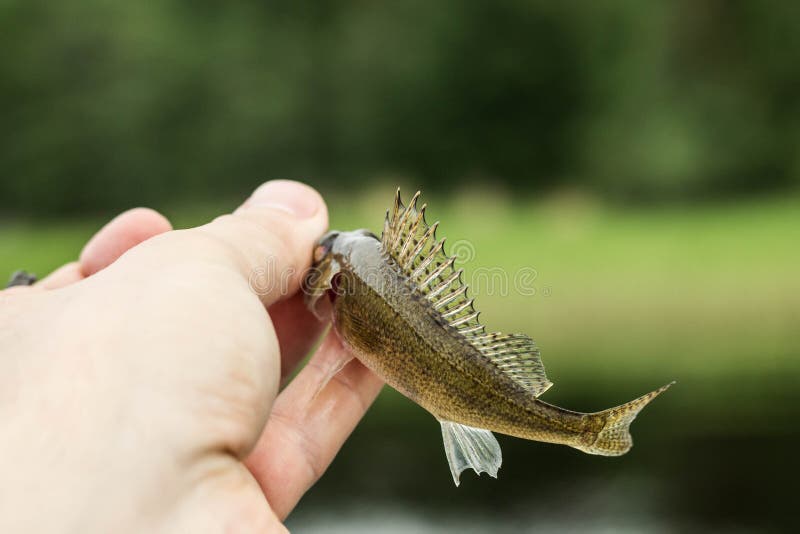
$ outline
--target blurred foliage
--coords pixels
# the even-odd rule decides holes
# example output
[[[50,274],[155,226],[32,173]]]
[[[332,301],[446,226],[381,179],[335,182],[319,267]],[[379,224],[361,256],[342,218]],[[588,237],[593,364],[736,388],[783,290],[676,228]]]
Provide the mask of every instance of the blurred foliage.
[[[800,7],[783,1],[662,1],[604,0],[593,2],[411,0],[402,2],[328,1],[178,1],[146,2],[2,0],[0,12],[0,210],[28,214],[96,211],[138,204],[151,205],[241,195],[268,177],[307,178],[326,191],[355,189],[367,179],[403,177],[441,191],[455,183],[488,181],[521,191],[542,191],[564,186],[588,187],[613,198],[659,200],[694,198],[797,187],[800,182],[800,98],[798,70]]]

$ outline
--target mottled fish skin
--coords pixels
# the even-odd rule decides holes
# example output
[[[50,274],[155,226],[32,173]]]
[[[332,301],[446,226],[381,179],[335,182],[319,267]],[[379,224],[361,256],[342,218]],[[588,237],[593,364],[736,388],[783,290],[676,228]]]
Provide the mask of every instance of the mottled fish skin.
[[[394,388],[439,418],[520,437],[570,445],[585,427],[581,415],[544,405],[499,371],[488,364],[466,340],[436,320],[436,316],[378,253],[367,255],[373,262],[354,267],[343,257],[337,258],[342,268],[333,305],[333,318],[336,330],[361,361]],[[364,237],[365,242],[357,245],[378,250],[380,243]],[[361,272],[382,274],[362,277]]]
[[[526,336],[507,337],[500,334],[485,334],[465,293],[456,284],[458,275],[449,276],[462,304],[448,312],[440,303],[447,299],[434,300],[419,281],[434,267],[425,267],[425,258],[415,263],[410,256],[415,247],[437,255],[434,233],[424,221],[424,209],[408,208],[403,206],[398,193],[393,214],[388,213],[383,242],[367,231],[332,232],[322,239],[315,254],[316,278],[308,283],[311,307],[317,311],[320,297],[329,295],[333,323],[338,335],[360,361],[397,390],[430,412],[438,419],[527,439],[572,446],[589,453],[611,456],[623,454],[632,446],[628,426],[640,409],[669,386],[665,386],[627,404],[597,413],[578,413],[543,402],[536,397],[550,386],[532,341]],[[406,225],[393,242],[406,241],[402,246],[386,239],[393,226]],[[493,355],[491,344],[498,339],[501,356]],[[523,368],[512,362],[518,356],[525,360]],[[440,244],[441,258],[447,258]]]

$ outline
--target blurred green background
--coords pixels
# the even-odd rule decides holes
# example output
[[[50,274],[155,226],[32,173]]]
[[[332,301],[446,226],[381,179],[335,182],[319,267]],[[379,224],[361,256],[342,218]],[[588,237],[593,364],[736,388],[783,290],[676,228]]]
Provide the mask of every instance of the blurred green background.
[[[467,240],[474,253],[462,265],[469,271],[498,268],[511,278],[522,269],[535,269],[534,295],[475,290],[484,321],[491,329],[527,332],[539,342],[553,387],[546,400],[586,412],[613,406],[675,379],[678,384],[646,410],[632,428],[637,447],[620,459],[597,458],[566,448],[501,437],[505,461],[498,481],[466,475],[459,489],[452,488],[436,420],[394,392],[385,391],[323,479],[302,502],[288,524],[299,532],[433,532],[787,530],[795,519],[800,357],[800,6],[780,1],[575,2],[507,1],[370,2],[352,1],[124,3],[94,0],[63,2],[4,0],[0,10],[0,274],[22,267],[42,274],[74,258],[93,231],[120,210],[142,204],[162,210],[178,227],[198,224],[232,207],[261,181],[271,178],[301,178],[325,193],[334,227],[378,229],[398,184],[409,194],[419,187],[449,241]]]

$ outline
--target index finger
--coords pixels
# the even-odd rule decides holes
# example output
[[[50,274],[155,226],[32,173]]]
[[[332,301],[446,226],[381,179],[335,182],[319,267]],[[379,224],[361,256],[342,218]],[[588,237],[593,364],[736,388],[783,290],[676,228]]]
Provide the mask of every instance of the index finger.
[[[342,345],[336,333],[331,330],[318,351],[298,375],[276,398],[268,423],[258,442],[247,458],[246,463],[263,490],[268,502],[279,518],[284,519],[294,507],[302,496],[321,476],[381,390],[383,381],[354,358],[329,381],[329,369],[337,367],[337,361],[348,360],[352,357]]]

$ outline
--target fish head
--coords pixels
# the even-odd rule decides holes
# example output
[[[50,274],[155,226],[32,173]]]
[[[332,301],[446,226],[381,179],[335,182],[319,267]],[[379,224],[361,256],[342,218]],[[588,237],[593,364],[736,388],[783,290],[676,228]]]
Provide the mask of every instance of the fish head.
[[[330,231],[320,238],[314,248],[312,266],[304,278],[303,287],[305,295],[305,303],[308,308],[319,320],[324,321],[330,317],[331,312],[330,303],[336,292],[335,278],[341,271],[343,265],[349,265],[360,256],[364,250],[375,250],[379,240],[372,232],[363,229],[348,232]],[[323,299],[324,295],[330,298]]]

